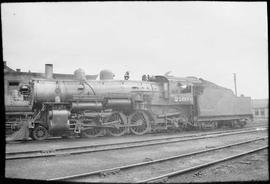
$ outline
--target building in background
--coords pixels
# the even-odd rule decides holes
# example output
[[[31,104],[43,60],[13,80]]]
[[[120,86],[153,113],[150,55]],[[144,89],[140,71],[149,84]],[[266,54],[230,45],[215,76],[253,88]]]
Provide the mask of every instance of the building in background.
[[[269,102],[268,101],[270,100],[266,99],[253,99],[252,102],[252,109],[254,120],[268,120],[268,106]]]
[[[4,73],[9,72],[14,72],[16,71],[7,66],[6,61],[3,61],[4,65]]]

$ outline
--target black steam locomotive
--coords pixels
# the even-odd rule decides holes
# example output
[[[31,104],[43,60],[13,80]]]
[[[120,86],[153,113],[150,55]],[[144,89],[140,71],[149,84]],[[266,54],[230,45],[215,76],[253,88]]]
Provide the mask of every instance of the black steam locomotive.
[[[83,71],[79,69],[75,71],[73,80],[61,80],[55,79],[51,76],[43,79],[36,79],[32,80],[28,83],[20,84],[17,89],[12,89],[5,94],[6,129],[15,131],[24,126],[24,131],[28,131],[31,138],[35,140],[41,140],[45,139],[49,136],[67,136],[72,134],[89,137],[101,136],[107,134],[115,136],[119,136],[130,133],[141,135],[151,131],[166,130],[170,129],[177,130],[192,128],[202,129],[207,128],[217,128],[221,126],[240,127],[244,126],[249,119],[252,118],[250,97],[239,97],[234,95],[232,90],[224,88],[208,81],[194,77],[188,77],[182,78],[170,76],[154,76],[145,78],[141,81],[123,80],[113,80],[113,74],[107,70],[100,73],[100,80],[87,80]]]

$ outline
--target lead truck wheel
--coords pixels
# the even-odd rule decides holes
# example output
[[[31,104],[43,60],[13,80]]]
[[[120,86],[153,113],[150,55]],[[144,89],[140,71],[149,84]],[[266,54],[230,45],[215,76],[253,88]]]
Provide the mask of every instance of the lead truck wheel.
[[[33,140],[44,140],[48,138],[48,129],[41,125],[37,125],[39,126],[35,126],[33,130],[31,131],[30,136]]]
[[[130,131],[134,134],[138,135],[142,135],[146,133],[150,130],[150,123],[148,115],[144,112],[142,111],[139,111],[135,112],[129,116],[129,125],[131,125],[130,127]]]

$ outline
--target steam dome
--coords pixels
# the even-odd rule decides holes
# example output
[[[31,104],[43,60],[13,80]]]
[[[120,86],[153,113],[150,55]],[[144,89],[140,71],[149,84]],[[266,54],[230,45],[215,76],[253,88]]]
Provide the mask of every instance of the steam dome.
[[[85,73],[83,69],[80,68],[74,71],[74,73],[75,79],[80,80],[85,80],[86,78]]]
[[[115,75],[109,70],[102,70],[101,72],[100,70],[100,74],[99,77],[100,75],[100,80],[112,80],[113,79]]]

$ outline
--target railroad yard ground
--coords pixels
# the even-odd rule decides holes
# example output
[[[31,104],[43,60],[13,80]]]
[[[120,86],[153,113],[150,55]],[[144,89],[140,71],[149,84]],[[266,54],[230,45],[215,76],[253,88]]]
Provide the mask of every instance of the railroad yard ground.
[[[216,148],[216,147],[268,136],[268,131],[259,129],[255,132],[251,132],[226,136],[216,137],[163,144],[139,147],[94,152],[72,155],[61,155],[52,157],[32,158],[26,159],[6,160],[5,165],[5,174],[6,178],[18,178],[27,179],[44,180],[77,174],[141,162],[145,162],[176,155],[177,154],[185,154],[206,149]],[[183,174],[172,177],[167,179],[168,182],[203,182],[226,181],[264,181],[269,180],[268,155],[268,149],[237,158]],[[175,169],[194,164],[200,163],[201,161],[216,157],[219,158],[238,152],[231,150],[222,149],[211,153],[206,153],[163,164],[160,163],[131,169],[133,172],[119,170],[114,173],[110,173],[106,176],[97,176],[91,179],[83,178],[73,181],[100,182],[136,182],[151,176],[154,177],[158,173]],[[48,150],[56,148],[86,145],[87,139],[77,140],[79,139],[70,139],[66,140],[59,140],[44,142],[38,144],[34,142],[9,144],[6,145],[6,152],[12,151],[43,150]],[[92,144],[105,144],[146,139],[155,138],[163,138],[176,135],[175,132],[173,135],[163,134],[150,134],[142,136],[107,137],[103,137],[99,139],[94,139],[88,142]],[[263,145],[268,145],[268,137],[267,139],[250,143],[246,145],[239,146],[238,151],[244,150],[248,148],[256,148]],[[196,132],[185,132],[182,136],[195,136]],[[197,136],[204,133],[211,132],[210,130],[198,133],[197,131]],[[159,171],[160,168],[164,169]]]
[[[173,179],[169,180],[169,182],[176,183],[202,182],[230,181],[265,181],[269,180],[269,175],[268,154],[268,150],[264,150],[257,153],[239,158],[229,161],[214,165],[208,168],[204,169],[197,170],[184,175],[178,176]]]

